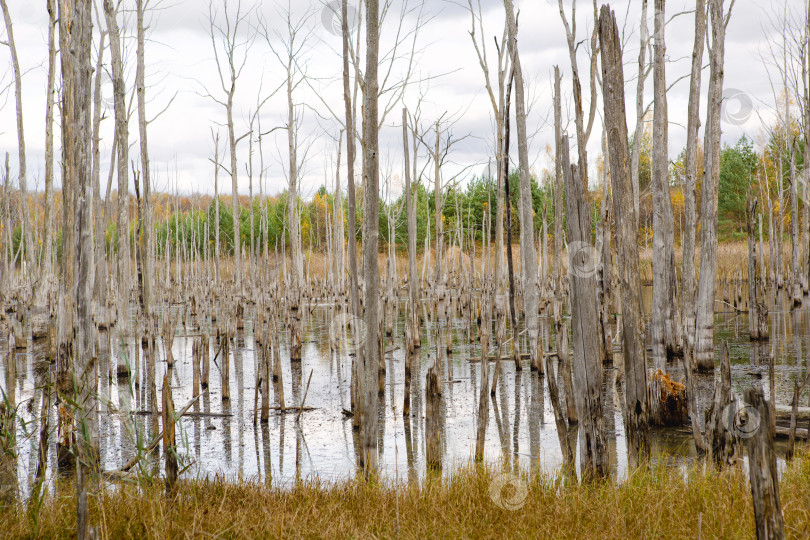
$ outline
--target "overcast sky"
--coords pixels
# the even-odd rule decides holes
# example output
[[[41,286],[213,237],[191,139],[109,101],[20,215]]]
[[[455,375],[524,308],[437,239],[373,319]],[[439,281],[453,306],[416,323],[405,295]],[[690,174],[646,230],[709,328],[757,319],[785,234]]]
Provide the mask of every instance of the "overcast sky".
[[[402,102],[393,105],[380,134],[382,180],[390,179],[388,196],[401,192],[402,143],[401,106],[414,110],[422,96],[421,117],[425,128],[442,115],[453,120],[451,131],[456,140],[442,173],[444,182],[456,176],[462,181],[484,172],[493,153],[493,115],[482,72],[470,39],[471,17],[465,0],[408,0],[401,28],[402,44],[388,78],[388,86],[400,85],[407,68],[414,30],[422,20],[416,39],[412,74]],[[151,0],[147,53],[148,117],[164,112],[150,124],[148,135],[154,189],[214,193],[212,129],[220,132],[220,158],[226,163],[225,108],[204,94],[223,100],[208,22],[209,0]],[[320,0],[260,0],[239,33],[242,42],[252,39],[250,49],[240,48],[238,56],[247,55],[243,73],[237,84],[234,109],[236,136],[248,131],[251,112],[285,80],[286,72],[273,50],[283,55],[287,12],[293,22],[301,22],[306,40],[298,63],[308,76],[292,96],[300,122],[299,142],[302,164],[302,195],[309,198],[322,183],[333,187],[340,123],[332,114],[343,115],[341,42],[329,6]],[[763,57],[770,55],[769,46],[781,40],[769,19],[786,7],[799,14],[805,0],[736,0],[728,29],[725,60],[725,95],[729,98],[723,125],[723,144],[734,144],[743,132],[759,142],[774,117],[774,95]],[[568,50],[556,0],[514,0],[520,12],[519,49],[531,104],[529,123],[531,168],[538,175],[549,165],[547,150],[553,143],[551,73],[558,64],[563,74],[563,122],[573,134],[573,105]],[[47,63],[47,17],[45,0],[8,0],[23,77],[23,98],[29,189],[44,189],[44,140]],[[640,0],[611,3],[625,35],[625,74],[629,131],[635,127],[635,91],[639,35]],[[673,18],[666,28],[668,84],[689,73],[695,16],[691,13]],[[287,134],[279,128],[262,138],[264,193],[276,194],[286,188]],[[688,76],[669,91],[670,159],[675,159],[685,143]],[[12,178],[17,176],[17,141],[13,86],[0,99],[0,151],[11,153]],[[591,3],[581,0],[577,4],[577,41],[582,41],[578,56],[586,109],[590,100],[587,47],[593,23]],[[484,30],[492,77],[496,77],[494,38],[503,36],[504,9],[500,0],[481,0]],[[102,124],[102,186],[106,185],[112,141],[112,85],[106,72],[102,77],[105,118]],[[268,98],[260,113],[263,132],[287,125],[287,100],[284,88]],[[401,0],[394,0],[382,27],[381,77],[388,72],[388,60],[400,24]],[[118,16],[125,38],[127,82],[131,89],[135,70],[134,14],[130,12]],[[601,151],[601,94],[597,96],[597,116],[589,144],[589,162],[594,165]],[[246,138],[238,147],[239,192],[247,195],[249,146]],[[13,82],[9,49],[0,47],[4,88]],[[137,117],[134,111],[130,126],[131,159],[139,160]],[[691,9],[694,2],[669,0],[666,17]],[[259,149],[253,148],[254,193],[259,193]],[[701,113],[704,124],[708,67],[703,73]],[[218,24],[223,21],[224,0],[214,0]],[[221,173],[219,190],[230,194],[231,181]],[[419,148],[419,169],[428,164],[426,150]],[[644,99],[652,100],[652,77],[648,77]],[[424,181],[433,182],[431,165],[425,171]],[[125,10],[132,10],[135,0],[122,0]],[[381,105],[389,104],[394,91],[384,94]],[[109,72],[110,52],[104,51],[105,70]],[[231,0],[227,8],[234,15],[237,1]],[[361,9],[357,0],[350,0],[351,9]],[[569,20],[571,0],[564,0]],[[513,162],[517,161],[517,144],[513,144]],[[652,33],[652,4],[648,24]],[[242,0],[244,10],[251,0]]]

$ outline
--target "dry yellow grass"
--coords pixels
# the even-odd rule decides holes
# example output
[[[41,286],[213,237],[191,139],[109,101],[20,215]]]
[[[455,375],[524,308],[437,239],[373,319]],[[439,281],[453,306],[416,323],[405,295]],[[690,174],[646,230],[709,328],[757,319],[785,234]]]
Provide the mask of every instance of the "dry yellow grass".
[[[468,537],[485,538],[696,538],[699,530],[703,538],[750,538],[755,534],[750,490],[740,469],[705,473],[694,467],[687,474],[661,466],[650,472],[639,472],[623,483],[607,482],[595,485],[565,485],[560,478],[539,474],[521,476],[529,490],[523,506],[511,512],[494,505],[489,489],[496,472],[490,469],[464,468],[446,480],[429,480],[418,486],[371,484],[355,479],[331,487],[307,481],[285,491],[250,482],[230,483],[218,480],[181,483],[174,497],[167,497],[162,486],[139,487],[127,484],[104,488],[91,500],[91,517],[102,538],[161,538],[207,537],[242,538],[274,537],[451,538]],[[65,538],[75,536],[75,499],[72,486],[67,484],[59,492],[47,495],[41,507],[0,510],[0,535],[9,538]],[[810,458],[806,456],[794,460],[781,479],[781,492],[788,537],[805,537],[810,529]]]

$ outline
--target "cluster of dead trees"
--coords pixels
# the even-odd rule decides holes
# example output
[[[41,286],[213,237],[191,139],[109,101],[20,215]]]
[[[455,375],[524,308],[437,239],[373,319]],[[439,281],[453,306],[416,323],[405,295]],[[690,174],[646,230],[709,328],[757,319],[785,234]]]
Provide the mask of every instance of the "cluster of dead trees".
[[[154,342],[161,338],[172,366],[171,344],[178,322],[170,317],[172,303],[184,304],[190,316],[218,322],[223,398],[229,400],[228,351],[235,325],[244,320],[245,306],[254,306],[260,357],[255,390],[262,394],[261,421],[269,417],[270,380],[281,376],[277,328],[283,321],[289,333],[289,362],[302,360],[302,323],[315,301],[331,301],[336,324],[353,335],[351,412],[362,439],[361,466],[372,475],[377,469],[380,396],[385,394],[385,354],[403,314],[406,355],[404,415],[410,416],[411,374],[422,344],[424,320],[435,320],[436,332],[426,383],[426,455],[429,468],[441,467],[439,408],[443,385],[452,379],[453,319],[464,321],[467,339],[482,344],[477,457],[482,456],[490,387],[494,390],[504,359],[546,375],[567,468],[576,454],[564,434],[569,425],[577,425],[582,477],[603,478],[608,472],[602,389],[604,364],[616,363],[624,393],[629,462],[638,466],[650,457],[649,427],[671,418],[692,425],[696,447],[720,464],[730,462],[743,438],[723,420],[732,400],[728,354],[720,356],[720,378],[705,426],[696,400],[693,371],[712,372],[716,366],[714,320],[717,291],[717,217],[726,32],[734,0],[696,0],[687,125],[685,211],[682,266],[676,265],[673,214],[669,183],[666,28],[665,0],[653,0],[653,33],[648,33],[647,0],[642,0],[634,137],[628,134],[624,42],[613,11],[593,1],[591,34],[578,36],[576,13],[558,2],[569,51],[575,147],[563,125],[561,70],[554,67],[554,222],[552,256],[545,225],[535,231],[530,172],[527,79],[521,63],[518,16],[512,0],[504,0],[505,27],[496,45],[497,68],[491,72],[481,6],[469,1],[472,40],[495,118],[496,224],[484,214],[480,257],[473,231],[444,231],[442,200],[455,179],[444,178],[442,168],[453,141],[446,118],[423,124],[420,111],[401,107],[409,264],[400,279],[391,250],[383,273],[379,265],[380,154],[379,131],[387,115],[402,105],[409,76],[393,84],[381,67],[393,57],[380,51],[380,31],[388,3],[364,1],[365,47],[346,0],[341,1],[343,111],[329,111],[340,126],[339,157],[345,148],[347,215],[344,220],[339,158],[328,237],[329,267],[324,281],[306,271],[299,207],[301,151],[298,130],[303,107],[294,100],[299,85],[311,84],[297,59],[306,38],[303,23],[289,16],[280,35],[266,25],[251,26],[249,10],[209,7],[209,29],[221,88],[202,92],[224,109],[229,165],[220,162],[219,135],[215,133],[214,186],[218,196],[220,172],[231,177],[233,219],[239,216],[237,145],[248,140],[251,203],[253,195],[253,144],[257,147],[263,172],[261,109],[272,94],[259,98],[244,135],[234,129],[234,96],[249,49],[241,36],[250,25],[252,38],[263,35],[284,72],[287,105],[289,269],[285,246],[259,253],[252,225],[246,254],[235,224],[232,259],[222,258],[218,206],[214,213],[215,242],[201,250],[159,249],[153,236],[152,182],[149,159],[144,15],[148,0],[133,1],[136,24],[136,72],[133,90],[125,85],[120,3],[103,0],[103,31],[93,34],[93,1],[49,2],[49,46],[44,237],[35,236],[27,203],[22,203],[19,269],[11,252],[7,158],[3,207],[1,308],[15,340],[47,338],[57,367],[56,402],[72,404],[73,439],[64,439],[77,461],[79,537],[88,534],[86,479],[97,473],[98,401],[97,328],[110,328],[146,342],[155,430],[158,410]],[[645,114],[644,85],[650,71],[653,77],[652,199],[654,208],[652,318],[646,326],[639,269],[639,156],[638,139]],[[766,426],[747,442],[757,519],[767,530],[781,530],[773,449],[773,411],[759,389],[745,396]],[[776,263],[766,277],[759,202],[752,197],[748,207],[748,308],[751,339],[768,339],[767,283],[784,284]],[[433,170],[435,220],[426,237],[423,265],[433,256],[433,270],[417,272],[417,197],[419,145],[427,151]],[[103,55],[110,49],[115,137],[105,199],[101,195],[99,135]],[[789,286],[797,303],[807,288],[807,210],[804,221],[792,220],[793,260]],[[27,201],[21,79],[8,7],[1,1],[14,70],[19,146],[19,193]],[[57,69],[61,140],[61,243],[56,250],[53,175]],[[176,477],[173,400],[164,379],[162,432],[170,485]],[[589,175],[587,145],[601,106],[604,170]],[[194,345],[194,396],[208,385],[208,335]],[[796,138],[784,144],[790,167],[792,216],[798,216],[799,178],[795,154],[801,146]],[[517,212],[509,207],[511,139],[516,139],[519,179]],[[138,123],[139,163],[131,159],[129,92],[134,91]],[[604,198],[595,232],[587,192],[598,181]],[[706,121],[699,118],[704,54],[709,53]],[[684,385],[671,384],[667,365],[682,356]],[[810,138],[810,111],[806,70],[803,80],[805,141]],[[118,231],[113,259],[103,232],[113,215]],[[578,43],[589,42],[586,84],[580,74]],[[539,317],[553,317],[555,338],[544,341]],[[362,243],[356,242],[358,203],[363,205]],[[699,126],[703,125],[703,171],[698,170]],[[696,221],[697,185],[702,186],[700,235]],[[356,201],[355,168],[359,163],[363,200]],[[134,184],[138,217],[130,216],[129,193]],[[110,198],[113,177],[117,177],[117,203]],[[514,219],[520,222],[520,239],[513,238]],[[804,144],[804,163],[810,163],[810,145]],[[793,80],[785,66],[786,92]],[[775,202],[767,200],[770,220]],[[792,121],[786,105],[785,126]]]

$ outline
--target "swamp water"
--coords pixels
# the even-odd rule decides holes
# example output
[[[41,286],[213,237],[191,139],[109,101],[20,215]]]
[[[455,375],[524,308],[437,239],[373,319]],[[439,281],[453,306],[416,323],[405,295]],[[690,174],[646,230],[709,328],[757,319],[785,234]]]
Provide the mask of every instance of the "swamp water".
[[[252,323],[246,312],[245,328],[237,332],[230,363],[231,400],[222,402],[220,376],[221,359],[211,362],[209,387],[178,424],[177,441],[183,479],[221,476],[229,480],[252,479],[283,487],[290,486],[298,479],[318,479],[329,484],[355,475],[359,440],[345,411],[350,408],[351,346],[344,337],[339,351],[330,352],[330,307],[312,304],[303,317],[303,359],[290,364],[287,329],[279,323],[284,391],[287,407],[300,405],[311,373],[305,405],[313,410],[284,413],[271,409],[269,423],[253,423],[257,355]],[[525,468],[538,467],[552,474],[563,463],[545,378],[525,368],[517,372],[512,361],[503,361],[495,399],[490,400],[484,457],[489,464],[508,462]],[[805,308],[790,310],[784,307],[770,311],[770,342],[753,343],[748,340],[748,322],[746,314],[716,313],[715,342],[728,341],[731,359],[733,392],[738,396],[751,384],[762,384],[768,395],[769,357],[774,356],[776,404],[790,404],[794,378],[803,376],[810,350],[810,302],[805,298]],[[379,461],[381,473],[391,479],[409,482],[425,476],[424,387],[429,356],[436,356],[435,321],[424,321],[422,348],[412,375],[412,406],[408,422],[402,416],[404,381],[404,322],[400,317],[392,338],[386,339],[386,367],[385,396],[379,399]],[[99,414],[100,458],[103,470],[119,469],[153,438],[148,377],[142,350],[136,367],[136,338],[124,343],[132,371],[131,378],[110,377],[109,357],[123,346],[112,333],[100,332],[99,387],[101,405]],[[467,342],[464,320],[454,319],[454,344],[442,377],[441,417],[443,474],[472,461],[475,445],[480,374],[480,344]],[[18,408],[16,473],[21,496],[28,495],[36,471],[41,394],[48,372],[56,369],[47,359],[44,345],[29,343],[28,349],[16,351],[16,377],[13,381]],[[615,367],[604,367],[603,395],[611,473],[620,479],[626,475],[627,453],[622,416],[622,389],[614,384]],[[177,411],[192,400],[192,344],[199,331],[179,323],[173,346],[175,365],[168,373]],[[652,431],[652,460],[683,469],[696,455],[689,429],[685,428],[657,428]],[[713,396],[715,374],[695,376],[701,409],[707,408]],[[56,465],[56,407],[51,408],[47,476],[52,481]],[[156,341],[158,393],[167,368],[161,340]],[[8,360],[4,354],[0,360],[0,387],[8,394]],[[674,380],[682,380],[682,363],[677,358],[667,365]],[[544,344],[553,343],[549,318],[541,317]],[[271,383],[271,404],[277,406],[275,384]],[[145,458],[140,464],[148,469],[158,466]],[[217,351],[212,337],[211,356]],[[776,445],[783,454],[784,442]],[[0,350],[8,349],[2,339]],[[452,369],[452,382],[446,368]]]

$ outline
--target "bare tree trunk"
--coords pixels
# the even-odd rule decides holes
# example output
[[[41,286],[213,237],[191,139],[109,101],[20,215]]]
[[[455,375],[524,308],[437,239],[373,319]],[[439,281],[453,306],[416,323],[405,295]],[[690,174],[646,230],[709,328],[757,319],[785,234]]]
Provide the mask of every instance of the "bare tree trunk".
[[[137,48],[136,89],[138,106],[139,134],[142,174],[144,189],[142,240],[143,260],[143,271],[142,290],[145,313],[148,321],[152,314],[152,264],[151,241],[151,180],[148,150],[145,88],[145,54],[144,35],[145,31],[143,19],[144,13],[144,0],[137,0]]]
[[[342,0],[341,11],[343,46],[343,79],[347,137],[346,142],[347,160],[348,232],[349,284],[352,314],[355,322],[362,316],[358,278],[357,251],[356,201],[354,179],[355,143],[354,112],[352,105],[352,97],[350,83],[349,60],[349,41],[348,0]],[[365,396],[362,390],[365,383],[364,363],[362,357],[362,349],[356,341],[354,349],[358,351],[353,364],[353,376],[356,396]],[[363,422],[363,398],[358,398],[354,403],[354,427],[360,427]]]
[[[214,186],[215,190],[214,201],[215,221],[214,225],[215,229],[215,255],[214,253],[215,261],[214,265],[215,269],[215,284],[219,286],[219,267],[221,262],[220,253],[220,214],[218,188],[219,164],[219,133],[217,133],[215,137],[214,180]]]
[[[562,165],[565,169],[567,230],[569,249],[569,285],[571,293],[571,320],[574,345],[574,357],[573,368],[575,387],[575,399],[579,423],[580,461],[583,479],[608,476],[608,462],[602,401],[602,369],[599,351],[598,315],[595,272],[582,271],[593,264],[594,251],[583,246],[590,246],[591,226],[589,207],[584,195],[584,184],[579,176],[576,165],[569,165],[568,147],[566,143],[562,147]],[[568,139],[567,134],[563,134],[563,141]]]
[[[22,221],[22,240],[25,251],[25,260],[28,266],[28,272],[34,272],[34,249],[33,245],[30,212],[28,201],[26,156],[22,100],[22,78],[14,38],[13,27],[6,0],[0,0],[0,6],[3,12],[7,36],[7,44],[10,50],[12,67],[14,79],[16,115],[18,144],[19,172],[19,184],[21,199]]]
[[[796,164],[797,144],[792,135],[786,135],[791,139],[789,152],[790,170],[790,194],[791,216],[792,238],[792,265],[791,294],[794,307],[801,305],[802,292],[800,271],[801,265],[800,259],[801,259],[799,243],[800,239],[799,234],[799,223],[800,219],[798,205],[798,196],[797,185],[798,181]]]
[[[638,222],[640,198],[640,188],[639,184],[640,172],[641,145],[644,128],[644,90],[645,82],[650,70],[646,58],[649,41],[647,21],[647,10],[648,4],[647,0],[641,0],[640,35],[640,40],[638,62],[638,72],[636,92],[636,125],[633,137],[633,143],[631,151],[631,171],[633,194],[634,210]]]
[[[57,11],[55,0],[48,0],[49,25],[48,40],[49,47],[46,110],[45,141],[45,198],[43,265],[34,295],[33,306],[43,306],[48,304],[48,299],[53,289],[55,280],[53,264],[53,229],[54,225],[53,216],[53,173],[54,149],[53,124],[55,99],[54,89],[55,85],[56,55],[55,34]]]
[[[440,124],[437,120],[435,127],[435,148],[433,152],[434,166],[434,208],[435,236],[436,240],[435,251],[436,253],[434,275],[434,281],[437,285],[443,283],[443,274],[442,270],[443,262],[443,228],[442,215],[443,205],[440,174],[441,174]]]
[[[116,13],[111,0],[104,0],[104,9],[110,40],[114,100],[115,134],[118,152],[117,160],[118,178],[117,243],[118,323],[124,333],[128,326],[128,311],[130,296],[131,262],[129,236],[129,194],[128,190],[129,144],[128,126],[129,116],[126,107],[125,96],[126,92],[121,47],[121,39],[116,18]]]
[[[408,241],[408,281],[411,315],[407,322],[411,325],[411,338],[414,346],[421,343],[421,333],[418,327],[418,308],[419,288],[416,261],[417,248],[416,243],[417,238],[416,205],[414,199],[415,194],[412,190],[412,182],[410,168],[410,154],[408,146],[408,115],[407,108],[403,108],[403,139],[405,160],[404,164],[405,178],[405,189]]]
[[[103,65],[103,55],[108,31],[101,31],[95,73],[93,107],[93,123],[92,156],[93,160],[92,167],[93,173],[92,182],[94,205],[95,263],[95,278],[93,296],[97,310],[101,308],[106,308],[106,265],[104,245],[104,229],[102,219],[102,209],[100,191],[100,131],[102,99],[101,92],[101,80]]]
[[[377,425],[378,386],[380,351],[378,309],[379,270],[377,254],[378,248],[379,190],[378,123],[378,91],[379,15],[378,0],[367,0],[366,7],[367,34],[366,39],[366,66],[364,96],[364,131],[363,135],[364,167],[364,203],[363,236],[365,289],[364,294],[366,338],[365,343],[365,415],[363,429],[363,445],[364,463],[368,471],[377,471]]]
[[[555,305],[562,302],[562,262],[563,242],[563,181],[561,159],[562,128],[561,123],[561,80],[559,67],[554,65],[554,119],[555,141],[555,165],[554,210],[555,214],[554,221],[554,259]]]
[[[75,244],[65,244],[65,248],[74,252],[76,288],[64,290],[66,295],[75,295],[72,321],[73,385],[77,409],[75,416],[79,438],[78,445],[77,506],[78,536],[81,540],[92,534],[88,519],[85,479],[97,470],[98,432],[96,402],[96,358],[94,348],[92,310],[92,293],[94,274],[92,235],[92,187],[91,78],[92,72],[91,57],[92,35],[91,0],[82,0],[72,5],[60,4],[60,35],[62,42],[63,70],[63,155],[70,157],[62,163],[72,178],[76,180],[76,200],[73,206],[76,229]]]
[[[289,176],[288,199],[292,270],[292,288],[298,290],[303,284],[304,279],[302,247],[298,206],[297,132],[294,106],[292,98],[293,85],[291,70],[294,59],[290,56],[288,69],[287,90],[288,124]]]
[[[629,155],[624,96],[624,82],[620,39],[614,15],[607,6],[602,6],[599,19],[599,33],[601,49],[605,122],[608,139],[609,161],[613,186],[613,203],[616,226],[617,257],[621,300],[626,411],[625,420],[628,445],[628,459],[631,464],[637,464],[649,457],[649,403],[645,351],[643,337],[643,315],[638,267],[637,225],[629,166]]]
[[[770,406],[765,400],[762,387],[746,389],[745,400],[759,415],[761,427],[746,441],[749,457],[749,474],[756,525],[757,539],[774,539],[785,538],[783,517],[779,491],[779,482],[773,437],[771,427],[775,425],[775,420]]]
[[[542,352],[537,349],[539,331],[537,274],[537,256],[534,239],[534,215],[532,203],[531,183],[529,173],[528,143],[526,121],[526,104],[521,64],[517,47],[517,24],[514,14],[512,0],[504,0],[508,25],[510,48],[515,80],[516,116],[520,171],[521,258],[523,275],[524,309],[528,331],[532,370],[539,370]]]
[[[682,295],[685,347],[693,347],[695,333],[695,252],[696,218],[697,150],[700,122],[699,111],[702,62],[706,30],[706,17],[705,0],[695,0],[695,30],[691,69],[687,122],[686,161],[686,178],[684,192],[684,214],[685,218],[683,248]]]
[[[654,368],[666,373],[667,348],[673,343],[674,326],[672,309],[675,300],[672,288],[674,283],[674,237],[672,209],[669,186],[668,137],[668,119],[665,72],[665,25],[664,0],[654,0],[655,19],[654,32],[654,95],[653,142],[652,170],[654,250],[653,265],[652,347]],[[652,400],[653,414],[656,414],[658,400]]]
[[[696,314],[695,357],[698,369],[702,371],[710,371],[714,369],[714,344],[713,333],[717,243],[716,229],[717,225],[717,205],[720,167],[720,119],[722,103],[723,72],[725,32],[727,17],[723,12],[723,0],[709,0],[711,19],[712,44],[710,52],[710,74],[707,131],[705,138],[701,225],[701,261]]]

